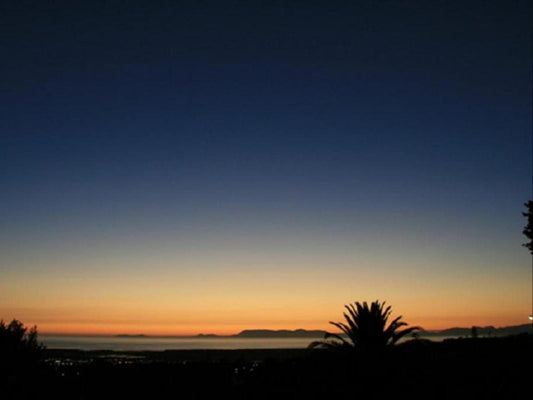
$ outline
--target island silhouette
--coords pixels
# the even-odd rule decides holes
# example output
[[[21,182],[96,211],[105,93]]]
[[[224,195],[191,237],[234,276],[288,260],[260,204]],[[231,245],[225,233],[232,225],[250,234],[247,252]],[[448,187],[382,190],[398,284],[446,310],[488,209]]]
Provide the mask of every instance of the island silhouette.
[[[272,329],[245,329],[235,334],[227,335],[223,335],[211,333],[201,333],[194,335],[158,335],[136,334],[118,334],[112,336],[119,338],[159,338],[163,337],[170,338],[178,338],[182,337],[193,338],[321,338],[328,332],[325,330],[315,330],[297,329],[293,330],[285,329],[276,330]],[[488,326],[475,326],[478,335],[484,337],[500,337],[512,335],[517,335],[531,332],[532,328],[531,324],[522,324],[502,327]],[[452,327],[439,330],[425,330],[416,335],[419,337],[467,337],[471,336],[473,327]]]

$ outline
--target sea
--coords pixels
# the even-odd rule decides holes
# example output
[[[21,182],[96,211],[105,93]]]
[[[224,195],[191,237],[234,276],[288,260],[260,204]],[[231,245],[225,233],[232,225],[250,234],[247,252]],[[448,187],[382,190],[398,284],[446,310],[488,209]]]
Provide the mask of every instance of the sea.
[[[53,349],[101,350],[124,351],[152,351],[175,350],[207,350],[211,349],[224,350],[249,349],[283,349],[306,348],[311,342],[323,338],[253,338],[231,337],[156,337],[132,336],[128,337],[106,336],[49,335],[40,334],[38,340],[48,348]],[[434,336],[431,340],[440,341],[450,337]]]

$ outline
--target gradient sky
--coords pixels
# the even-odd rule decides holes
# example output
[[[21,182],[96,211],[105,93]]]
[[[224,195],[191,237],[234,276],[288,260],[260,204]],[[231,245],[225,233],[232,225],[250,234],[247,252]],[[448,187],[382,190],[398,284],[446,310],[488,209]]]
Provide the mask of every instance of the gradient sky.
[[[3,1],[0,6],[0,319],[17,318],[43,332],[179,334],[234,333],[246,328],[328,328],[328,321],[341,319],[344,303],[385,299],[408,322],[431,330],[453,326],[523,324],[531,312],[531,257],[522,245],[523,203],[531,197],[531,112],[532,106],[531,1],[216,1],[86,2]]]

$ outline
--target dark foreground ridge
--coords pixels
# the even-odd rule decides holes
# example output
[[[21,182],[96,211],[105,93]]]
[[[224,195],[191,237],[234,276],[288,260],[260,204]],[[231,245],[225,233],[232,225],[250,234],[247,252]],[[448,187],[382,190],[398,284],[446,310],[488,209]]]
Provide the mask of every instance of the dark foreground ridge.
[[[502,338],[457,339],[434,342],[426,340],[413,340],[373,355],[301,349],[213,350],[177,350],[157,352],[127,352],[60,350],[45,350],[43,361],[36,365],[4,370],[0,382],[3,399],[47,398],[62,399],[144,399],[165,397],[194,399],[215,398],[246,399],[278,399],[282,398],[305,399],[345,398],[384,399],[409,397],[419,399],[524,399],[523,393],[530,390],[532,368],[529,359],[533,353],[533,335],[524,334]]]

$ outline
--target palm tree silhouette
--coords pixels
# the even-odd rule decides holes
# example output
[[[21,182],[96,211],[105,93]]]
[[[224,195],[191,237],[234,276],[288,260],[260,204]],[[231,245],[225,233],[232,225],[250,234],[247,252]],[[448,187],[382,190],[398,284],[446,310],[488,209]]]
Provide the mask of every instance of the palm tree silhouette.
[[[401,321],[402,316],[396,317],[387,327],[387,322],[391,313],[391,305],[385,308],[386,302],[381,303],[376,300],[369,306],[367,302],[345,305],[346,312],[343,314],[346,322],[329,322],[343,332],[340,334],[330,333],[326,333],[323,341],[315,341],[310,344],[308,348],[348,349],[347,350],[373,350],[383,349],[394,344],[404,336],[423,329],[416,326],[403,329],[398,329],[404,326],[408,326],[406,322]],[[347,338],[342,336],[343,333]]]

